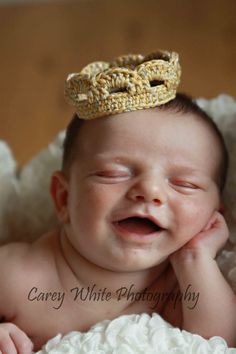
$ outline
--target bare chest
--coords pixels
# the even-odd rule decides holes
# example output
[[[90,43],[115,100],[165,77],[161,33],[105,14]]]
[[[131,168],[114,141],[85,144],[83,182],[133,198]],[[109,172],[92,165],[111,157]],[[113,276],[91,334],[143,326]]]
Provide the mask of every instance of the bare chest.
[[[39,350],[48,340],[60,333],[65,334],[71,331],[76,331],[85,332],[89,330],[91,326],[103,320],[115,318],[122,314],[119,310],[119,305],[116,307],[107,294],[95,290],[91,288],[82,288],[78,286],[73,286],[66,291],[59,287],[58,284],[51,284],[50,287],[40,284],[36,284],[31,287],[26,287],[23,298],[21,295],[21,304],[18,308],[14,317],[6,320],[14,323],[26,333],[31,339],[35,345],[35,349]]]
[[[55,284],[48,287],[37,284],[26,289],[25,294],[25,301],[23,301],[15,316],[11,321],[21,328],[31,338],[35,345],[35,349],[39,350],[48,340],[60,333],[65,334],[71,331],[77,331],[84,332],[88,331],[91,326],[105,319],[112,319],[124,314],[136,314],[157,312],[168,322],[175,326],[180,326],[181,322],[181,307],[179,302],[173,303],[173,301],[163,300],[162,306],[150,306],[150,302],[142,299],[135,301],[124,310],[119,309],[119,304],[111,300],[108,292],[99,292],[94,289],[82,288],[78,286],[73,286],[66,291],[62,289]]]

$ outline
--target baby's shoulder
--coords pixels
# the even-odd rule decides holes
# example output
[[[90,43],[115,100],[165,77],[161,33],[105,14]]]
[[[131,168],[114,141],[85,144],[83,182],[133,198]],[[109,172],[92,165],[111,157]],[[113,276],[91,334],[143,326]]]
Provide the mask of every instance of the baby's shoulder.
[[[12,243],[6,244],[0,247],[0,265],[1,269],[0,278],[7,275],[10,276],[14,274],[14,271],[18,272],[21,268],[21,264],[25,262],[28,253],[30,248],[30,244],[21,242],[16,242]]]
[[[0,277],[0,285],[1,293],[4,293],[4,289],[9,292],[14,288],[14,292],[18,291],[22,284],[26,284],[29,279],[33,273],[37,276],[36,269],[33,259],[34,255],[32,251],[33,247],[32,244],[24,242],[16,242],[7,244],[0,247],[0,270],[1,268]]]
[[[0,316],[3,308],[3,304],[5,303],[14,305],[15,302],[20,303],[25,297],[25,292],[35,281],[45,285],[49,284],[55,275],[55,262],[52,256],[54,254],[48,244],[49,237],[45,234],[40,240],[34,243],[16,242],[4,245],[0,247],[0,270],[1,268],[0,276]]]
[[[35,279],[40,278],[40,274],[44,274],[44,279],[47,279],[53,271],[54,264],[53,253],[50,246],[49,236],[45,235],[35,243],[17,242],[11,243],[0,247],[0,270],[1,268],[0,277],[1,289],[4,283],[8,283],[7,287],[9,289],[13,286],[25,284],[33,278]]]
[[[21,243],[16,242],[7,244],[0,247],[0,270],[1,268],[0,277],[0,316],[7,317],[11,317],[15,314],[16,305],[19,299],[18,295],[21,284],[27,278],[23,274],[23,269],[26,257],[29,251],[30,245],[26,243]]]

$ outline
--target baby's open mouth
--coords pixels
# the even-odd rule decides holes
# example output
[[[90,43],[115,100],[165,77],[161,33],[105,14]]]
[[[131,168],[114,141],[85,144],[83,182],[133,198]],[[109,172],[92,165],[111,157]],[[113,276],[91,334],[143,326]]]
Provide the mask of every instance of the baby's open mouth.
[[[162,230],[164,229],[149,219],[148,218],[136,217],[129,217],[124,219],[117,222],[119,226],[129,232],[142,235],[145,235],[157,232]]]

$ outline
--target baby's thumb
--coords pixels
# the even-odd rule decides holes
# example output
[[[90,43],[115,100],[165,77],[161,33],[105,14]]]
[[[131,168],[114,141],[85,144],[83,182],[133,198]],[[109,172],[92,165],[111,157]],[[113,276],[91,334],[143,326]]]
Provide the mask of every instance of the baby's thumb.
[[[212,229],[215,224],[217,220],[218,216],[219,213],[216,210],[212,215],[211,217],[204,228],[203,229],[202,231],[207,231],[211,229]]]

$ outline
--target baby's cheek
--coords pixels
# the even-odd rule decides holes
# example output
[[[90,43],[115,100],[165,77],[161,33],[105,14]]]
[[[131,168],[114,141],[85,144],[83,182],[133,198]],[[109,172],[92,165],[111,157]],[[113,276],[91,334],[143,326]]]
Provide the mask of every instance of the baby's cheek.
[[[190,237],[195,235],[203,229],[207,223],[211,216],[213,211],[211,208],[206,207],[206,203],[199,203],[193,200],[188,200],[190,201],[185,201],[185,203],[181,203],[179,204],[179,208],[176,209],[176,213],[180,228],[184,228],[186,232],[186,237]]]
[[[107,202],[113,200],[115,196],[119,195],[111,186],[107,185],[101,185],[103,184],[99,185],[91,185],[87,186],[82,190],[80,194],[85,203],[87,203],[93,206],[94,207],[96,207],[96,204],[103,203],[103,202],[107,204]]]

